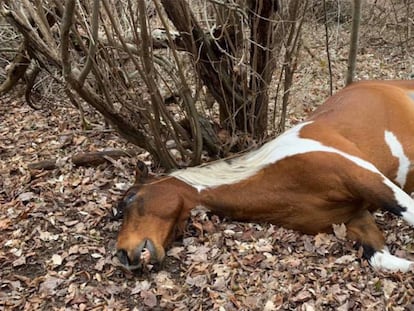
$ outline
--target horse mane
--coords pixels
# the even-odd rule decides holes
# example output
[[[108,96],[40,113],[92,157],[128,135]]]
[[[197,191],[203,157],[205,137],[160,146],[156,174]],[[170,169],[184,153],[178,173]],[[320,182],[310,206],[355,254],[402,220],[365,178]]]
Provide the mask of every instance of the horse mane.
[[[208,188],[212,188],[227,184],[232,184],[248,178],[254,175],[260,170],[268,165],[277,161],[289,155],[289,149],[296,146],[291,143],[293,137],[299,138],[299,132],[305,126],[314,121],[308,121],[300,124],[292,128],[281,135],[276,139],[269,142],[257,149],[241,156],[230,159],[217,161],[217,162],[210,164],[178,170],[168,174],[194,187],[199,191]],[[284,153],[282,149],[286,149]]]

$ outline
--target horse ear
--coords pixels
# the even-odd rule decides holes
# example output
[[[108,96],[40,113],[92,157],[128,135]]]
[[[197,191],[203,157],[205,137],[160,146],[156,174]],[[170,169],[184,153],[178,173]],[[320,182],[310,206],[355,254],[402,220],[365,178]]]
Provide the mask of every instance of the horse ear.
[[[144,183],[148,176],[148,168],[145,163],[139,160],[138,161],[136,166],[135,175],[135,184],[140,184]]]

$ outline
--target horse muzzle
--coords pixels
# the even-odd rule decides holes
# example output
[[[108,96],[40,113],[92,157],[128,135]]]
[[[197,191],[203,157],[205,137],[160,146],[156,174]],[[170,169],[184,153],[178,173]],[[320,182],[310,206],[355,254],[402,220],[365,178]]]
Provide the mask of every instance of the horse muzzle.
[[[146,239],[134,249],[130,250],[122,249],[118,249],[116,255],[122,265],[126,268],[131,271],[136,270],[142,270],[147,264],[151,264],[158,263],[159,261],[156,248],[151,240]]]

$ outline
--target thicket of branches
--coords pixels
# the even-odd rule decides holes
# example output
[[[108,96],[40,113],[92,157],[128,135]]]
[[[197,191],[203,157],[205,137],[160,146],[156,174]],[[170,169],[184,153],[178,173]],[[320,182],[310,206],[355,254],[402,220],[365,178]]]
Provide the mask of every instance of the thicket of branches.
[[[82,112],[85,103],[97,110],[128,141],[148,151],[156,162],[167,169],[200,163],[203,150],[211,156],[224,155],[229,151],[243,148],[246,138],[261,139],[266,136],[269,122],[269,85],[277,84],[281,109],[277,129],[283,132],[290,92],[301,46],[301,29],[310,11],[319,14],[327,26],[331,19],[328,7],[337,1],[323,1],[323,7],[319,1],[283,0],[137,0],[110,1],[106,0],[67,0],[63,3],[55,0],[1,0],[1,14],[21,35],[20,45],[9,68],[7,77],[0,87],[0,94],[8,93],[20,80],[26,84],[26,100],[35,109],[40,104],[31,98],[31,91],[40,73],[51,77],[65,96]],[[407,13],[407,32],[411,29],[409,17]],[[339,21],[340,14],[334,13],[334,19]]]

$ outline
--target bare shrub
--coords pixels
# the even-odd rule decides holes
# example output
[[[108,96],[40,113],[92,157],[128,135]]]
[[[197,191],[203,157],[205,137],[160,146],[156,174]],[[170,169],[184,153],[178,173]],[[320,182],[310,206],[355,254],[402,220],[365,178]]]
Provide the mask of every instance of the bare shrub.
[[[299,62],[301,46],[313,58],[325,63],[325,56],[313,55],[311,36],[303,43],[302,28],[310,29],[323,18],[326,31],[313,35],[326,38],[325,43],[328,56],[330,89],[337,82],[342,60],[337,55],[329,60],[329,51],[341,49],[344,41],[340,36],[344,29],[350,28],[352,1],[326,0],[324,8],[319,1],[282,0],[278,1],[204,0],[91,1],[54,1],[2,0],[1,14],[20,33],[19,47],[14,47],[14,59],[0,89],[1,94],[8,92],[21,80],[26,82],[26,100],[35,108],[40,108],[30,94],[40,75],[47,75],[61,93],[66,97],[82,112],[83,102],[94,108],[128,141],[148,151],[157,164],[169,169],[179,166],[197,165],[205,154],[212,158],[244,149],[265,138],[269,131],[282,132],[286,126],[285,122]],[[368,1],[362,6],[360,51],[374,45],[398,44],[401,55],[408,55],[412,45],[412,9],[408,1],[394,1],[390,3],[382,1]],[[381,33],[370,33],[371,25],[382,22],[385,27],[375,27]]]

